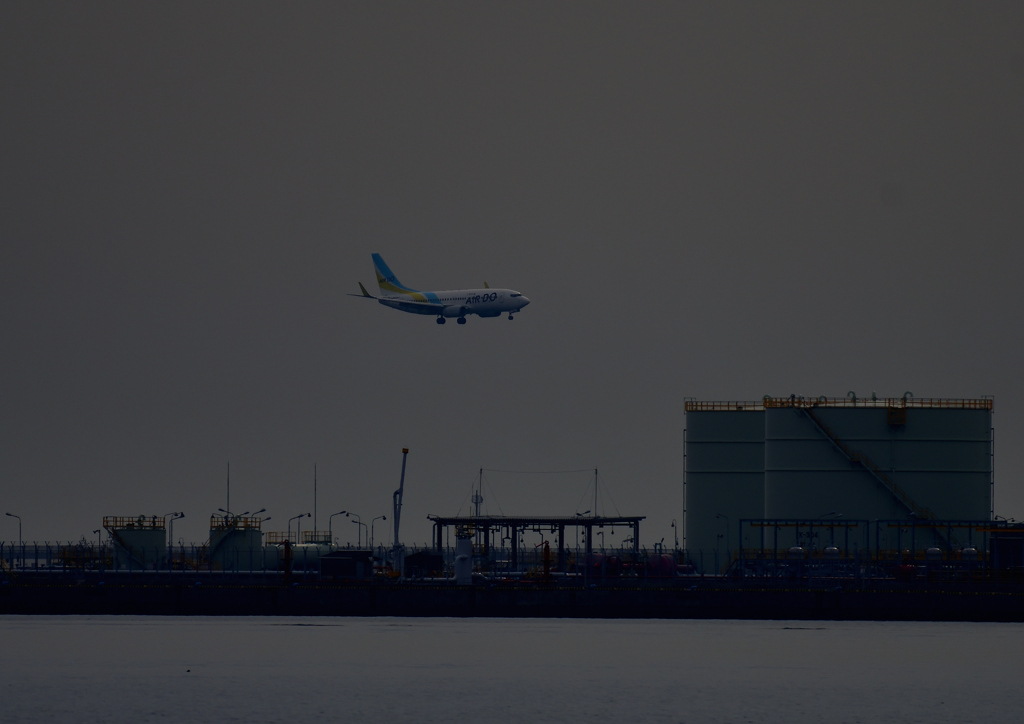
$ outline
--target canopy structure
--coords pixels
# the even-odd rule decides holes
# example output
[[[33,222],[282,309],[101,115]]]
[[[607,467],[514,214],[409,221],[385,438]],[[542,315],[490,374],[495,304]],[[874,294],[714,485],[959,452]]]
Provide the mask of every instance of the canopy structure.
[[[500,532],[504,538],[506,532],[511,542],[511,565],[514,570],[519,562],[519,532],[524,531],[549,531],[557,534],[558,567],[564,571],[566,559],[565,528],[584,529],[585,552],[588,556],[592,553],[595,529],[621,527],[630,529],[632,533],[632,545],[635,556],[639,554],[639,526],[645,516],[592,517],[580,515],[569,517],[533,516],[460,516],[450,517],[429,515],[428,519],[434,522],[434,541],[438,550],[444,550],[445,531],[450,527],[455,527],[457,536],[479,536],[483,555],[488,554],[492,533]]]

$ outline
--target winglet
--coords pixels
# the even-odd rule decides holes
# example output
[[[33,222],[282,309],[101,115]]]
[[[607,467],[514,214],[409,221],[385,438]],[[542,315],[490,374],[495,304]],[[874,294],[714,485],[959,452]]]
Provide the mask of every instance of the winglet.
[[[487,290],[488,289],[490,288],[488,283],[485,280],[484,285],[484,286]]]
[[[365,288],[361,283],[362,282],[356,282],[358,283],[363,296],[365,297],[374,298],[369,294]]]

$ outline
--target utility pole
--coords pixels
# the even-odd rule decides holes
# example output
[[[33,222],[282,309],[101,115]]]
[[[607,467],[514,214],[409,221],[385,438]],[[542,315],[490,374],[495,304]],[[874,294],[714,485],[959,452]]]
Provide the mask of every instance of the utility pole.
[[[314,509],[313,513],[314,523],[313,529],[315,538],[318,529],[317,526],[317,467],[315,462],[314,467]]]

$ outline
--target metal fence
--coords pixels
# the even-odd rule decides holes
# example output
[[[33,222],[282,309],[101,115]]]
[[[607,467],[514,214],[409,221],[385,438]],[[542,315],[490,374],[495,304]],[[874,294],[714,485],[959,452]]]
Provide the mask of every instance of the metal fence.
[[[985,521],[945,521],[941,537],[936,522],[880,521],[742,521],[740,546],[711,550],[676,550],[658,545],[651,547],[597,547],[589,555],[579,547],[567,548],[561,566],[553,548],[539,544],[532,549],[519,548],[515,567],[511,548],[472,548],[473,577],[497,581],[557,580],[571,585],[665,583],[670,579],[691,580],[695,578],[777,580],[1007,581],[1024,583],[1024,529]],[[212,557],[206,545],[192,544],[138,551],[138,558],[124,559],[113,543],[57,542],[0,542],[0,579],[15,580],[21,575],[43,577],[142,574],[165,577],[223,574],[238,579],[274,581],[282,576],[318,580],[322,556],[340,551],[363,551],[372,556],[375,578],[393,581],[401,576],[391,549],[378,545],[372,552],[352,546],[296,546],[272,545],[221,551]],[[454,576],[456,549],[414,545],[403,548],[405,580],[450,579]],[[712,561],[721,575],[703,575],[695,571],[710,570]]]

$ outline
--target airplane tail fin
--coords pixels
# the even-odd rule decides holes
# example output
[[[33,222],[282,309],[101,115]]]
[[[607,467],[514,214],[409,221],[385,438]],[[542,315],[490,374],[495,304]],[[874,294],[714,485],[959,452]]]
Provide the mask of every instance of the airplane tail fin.
[[[380,254],[374,252],[372,255],[379,288],[382,295],[387,296],[419,294],[418,290],[411,289],[403,285],[397,278],[384,261]]]

